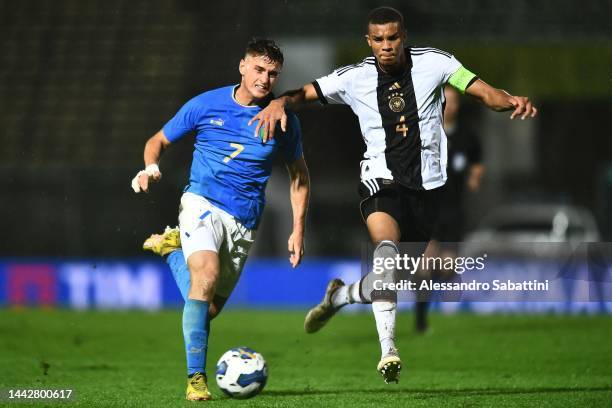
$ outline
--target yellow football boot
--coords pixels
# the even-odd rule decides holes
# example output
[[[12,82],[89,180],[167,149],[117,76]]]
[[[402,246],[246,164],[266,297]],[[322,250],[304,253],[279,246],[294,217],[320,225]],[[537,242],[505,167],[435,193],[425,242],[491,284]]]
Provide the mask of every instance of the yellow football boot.
[[[143,242],[143,250],[150,251],[160,256],[164,256],[176,250],[181,248],[180,233],[178,227],[172,228],[168,226],[162,234],[153,234]]]
[[[208,388],[207,383],[207,379],[205,375],[201,373],[197,372],[190,378],[188,378],[186,393],[186,399],[190,401],[200,401],[211,400],[212,396]]]

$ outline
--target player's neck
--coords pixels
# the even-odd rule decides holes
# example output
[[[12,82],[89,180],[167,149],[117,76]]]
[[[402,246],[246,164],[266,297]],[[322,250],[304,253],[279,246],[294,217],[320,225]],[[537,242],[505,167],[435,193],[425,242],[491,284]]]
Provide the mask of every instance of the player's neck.
[[[253,106],[257,105],[260,99],[255,98],[246,90],[244,86],[240,85],[234,90],[234,98],[239,105],[246,106]]]

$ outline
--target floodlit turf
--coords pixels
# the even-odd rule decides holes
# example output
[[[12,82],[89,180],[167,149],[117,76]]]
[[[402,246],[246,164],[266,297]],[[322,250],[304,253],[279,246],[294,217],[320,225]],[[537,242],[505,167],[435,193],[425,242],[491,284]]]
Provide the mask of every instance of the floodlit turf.
[[[208,362],[210,370],[222,352],[233,346],[247,345],[261,352],[268,361],[270,377],[267,387],[261,395],[245,401],[227,399],[213,384],[212,389],[215,400],[209,403],[191,403],[184,401],[184,362],[179,310],[157,313],[135,312],[77,312],[50,310],[1,310],[0,315],[0,388],[69,388],[75,391],[75,400],[66,406],[102,406],[185,407],[203,404],[218,406],[340,407],[377,406],[535,406],[612,406],[612,318],[604,316],[512,316],[436,315],[432,317],[433,333],[419,337],[412,333],[412,316],[406,312],[400,314],[397,337],[405,368],[399,385],[385,385],[375,370],[379,355],[373,320],[370,314],[340,314],[320,333],[308,336],[302,332],[302,312],[256,312],[226,311],[213,323]]]

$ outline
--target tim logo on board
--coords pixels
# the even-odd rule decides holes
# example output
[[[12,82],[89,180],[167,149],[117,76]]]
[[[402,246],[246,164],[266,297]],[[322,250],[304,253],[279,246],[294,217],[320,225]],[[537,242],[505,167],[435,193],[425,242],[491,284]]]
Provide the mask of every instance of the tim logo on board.
[[[61,265],[59,272],[60,279],[67,289],[67,302],[70,307],[78,309],[94,308],[101,309],[122,309],[133,308],[153,310],[158,309],[162,306],[162,285],[159,267],[152,264],[143,263],[131,265],[124,263],[103,263],[95,265],[80,263],[66,263]]]
[[[16,262],[0,263],[0,305],[15,306],[65,306],[78,309],[126,309],[130,308],[152,310],[162,307],[164,300],[164,287],[175,289],[164,280],[164,269],[165,265],[145,262],[81,262]],[[173,299],[181,296],[170,290],[165,291]]]

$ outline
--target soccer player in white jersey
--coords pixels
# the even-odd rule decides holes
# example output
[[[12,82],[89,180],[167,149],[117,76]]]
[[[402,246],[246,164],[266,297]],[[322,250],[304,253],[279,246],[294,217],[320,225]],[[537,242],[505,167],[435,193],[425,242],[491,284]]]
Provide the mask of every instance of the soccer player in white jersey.
[[[356,64],[341,68],[296,90],[287,92],[270,104],[253,118],[264,131],[264,139],[272,139],[278,120],[283,130],[287,122],[285,107],[296,107],[305,102],[319,101],[323,104],[348,104],[357,115],[366,149],[361,165],[360,208],[375,248],[373,258],[392,257],[398,254],[397,244],[401,241],[427,244],[437,213],[439,191],[446,181],[447,150],[442,116],[444,101],[443,88],[447,83],[476,99],[494,111],[511,111],[510,119],[534,117],[538,112],[527,97],[515,96],[487,84],[469,71],[451,54],[434,48],[406,46],[407,37],[401,12],[389,7],[380,7],[370,12],[366,39],[373,55]],[[349,286],[336,278],[330,282],[322,302],[308,312],[305,321],[305,330],[310,333],[318,330],[343,306],[350,303],[371,303],[381,346],[381,360],[376,367],[386,382],[397,382],[401,367],[401,362],[394,340],[396,295],[372,290],[371,273]],[[382,274],[385,280],[394,281],[396,270],[388,270]]]
[[[205,368],[210,322],[221,310],[238,280],[253,242],[265,203],[265,189],[276,157],[280,157],[286,163],[290,176],[290,197],[293,213],[293,230],[288,240],[289,260],[294,268],[300,263],[303,253],[303,240],[309,193],[309,175],[302,151],[300,126],[296,116],[290,113],[289,125],[273,143],[265,143],[247,122],[273,98],[271,91],[280,73],[283,62],[283,54],[273,41],[260,39],[249,42],[239,66],[241,83],[204,92],[188,101],[162,129],[147,141],[144,151],[145,170],[139,172],[131,183],[135,192],[147,191],[150,182],[159,180],[161,176],[158,165],[161,154],[172,143],[191,132],[196,132],[194,151],[189,182],[181,199],[179,219],[180,231],[169,229],[164,234],[153,236],[145,242],[145,248],[166,257],[185,302],[183,313],[183,329],[188,375],[186,396],[187,400],[207,400],[212,397],[208,389]]]

